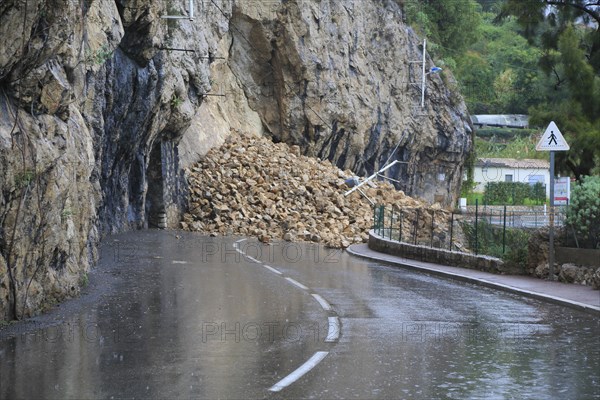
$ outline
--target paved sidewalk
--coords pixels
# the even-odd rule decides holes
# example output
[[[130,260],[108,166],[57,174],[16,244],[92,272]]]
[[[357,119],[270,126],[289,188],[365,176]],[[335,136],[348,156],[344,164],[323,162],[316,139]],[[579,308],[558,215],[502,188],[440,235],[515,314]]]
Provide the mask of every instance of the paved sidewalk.
[[[446,266],[413,260],[374,251],[368,248],[368,244],[355,244],[346,249],[351,254],[370,259],[394,264],[410,269],[481,285],[544,300],[600,315],[600,290],[594,290],[590,287],[579,285],[548,281],[531,277],[514,275],[501,275],[464,268]]]

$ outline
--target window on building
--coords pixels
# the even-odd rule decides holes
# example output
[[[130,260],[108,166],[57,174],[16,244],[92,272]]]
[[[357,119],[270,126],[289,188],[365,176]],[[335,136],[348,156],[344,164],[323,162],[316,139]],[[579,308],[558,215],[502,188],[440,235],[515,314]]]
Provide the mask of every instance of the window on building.
[[[505,177],[505,182],[513,182],[513,175],[511,174],[506,174]]]

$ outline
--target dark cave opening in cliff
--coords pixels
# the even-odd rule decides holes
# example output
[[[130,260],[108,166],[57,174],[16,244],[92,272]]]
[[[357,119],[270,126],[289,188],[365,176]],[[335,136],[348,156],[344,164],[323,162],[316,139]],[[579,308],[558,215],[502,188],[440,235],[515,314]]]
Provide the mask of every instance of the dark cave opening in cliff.
[[[148,228],[158,228],[162,229],[166,228],[166,217],[164,196],[162,150],[162,141],[158,140],[153,146],[148,163],[147,174],[147,182],[148,184],[145,203],[146,216]]]

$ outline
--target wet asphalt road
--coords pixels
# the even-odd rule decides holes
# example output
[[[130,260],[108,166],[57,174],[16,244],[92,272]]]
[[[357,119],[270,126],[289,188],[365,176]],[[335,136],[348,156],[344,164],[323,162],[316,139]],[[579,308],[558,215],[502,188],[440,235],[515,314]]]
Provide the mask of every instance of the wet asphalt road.
[[[268,246],[237,238],[209,238],[182,232],[146,231],[111,236],[103,242],[101,261],[93,275],[88,294],[43,316],[0,332],[0,398],[357,398],[600,399],[600,320],[591,315],[530,299],[373,263],[318,246],[278,243]],[[316,355],[323,359],[299,373],[293,372]]]

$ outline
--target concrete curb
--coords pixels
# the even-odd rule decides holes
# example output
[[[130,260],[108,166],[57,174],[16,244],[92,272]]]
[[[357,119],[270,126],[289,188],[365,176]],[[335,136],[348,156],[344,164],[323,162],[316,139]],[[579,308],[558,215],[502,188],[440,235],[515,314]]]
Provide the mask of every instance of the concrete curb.
[[[595,306],[547,294],[519,288],[475,277],[465,275],[458,273],[453,273],[429,267],[405,259],[397,260],[390,259],[394,256],[383,253],[377,253],[381,255],[374,256],[366,254],[356,250],[356,245],[352,245],[345,250],[352,255],[367,259],[381,262],[420,272],[469,283],[476,284],[486,287],[496,289],[529,297],[559,305],[569,307],[595,315],[600,317],[600,307]]]

